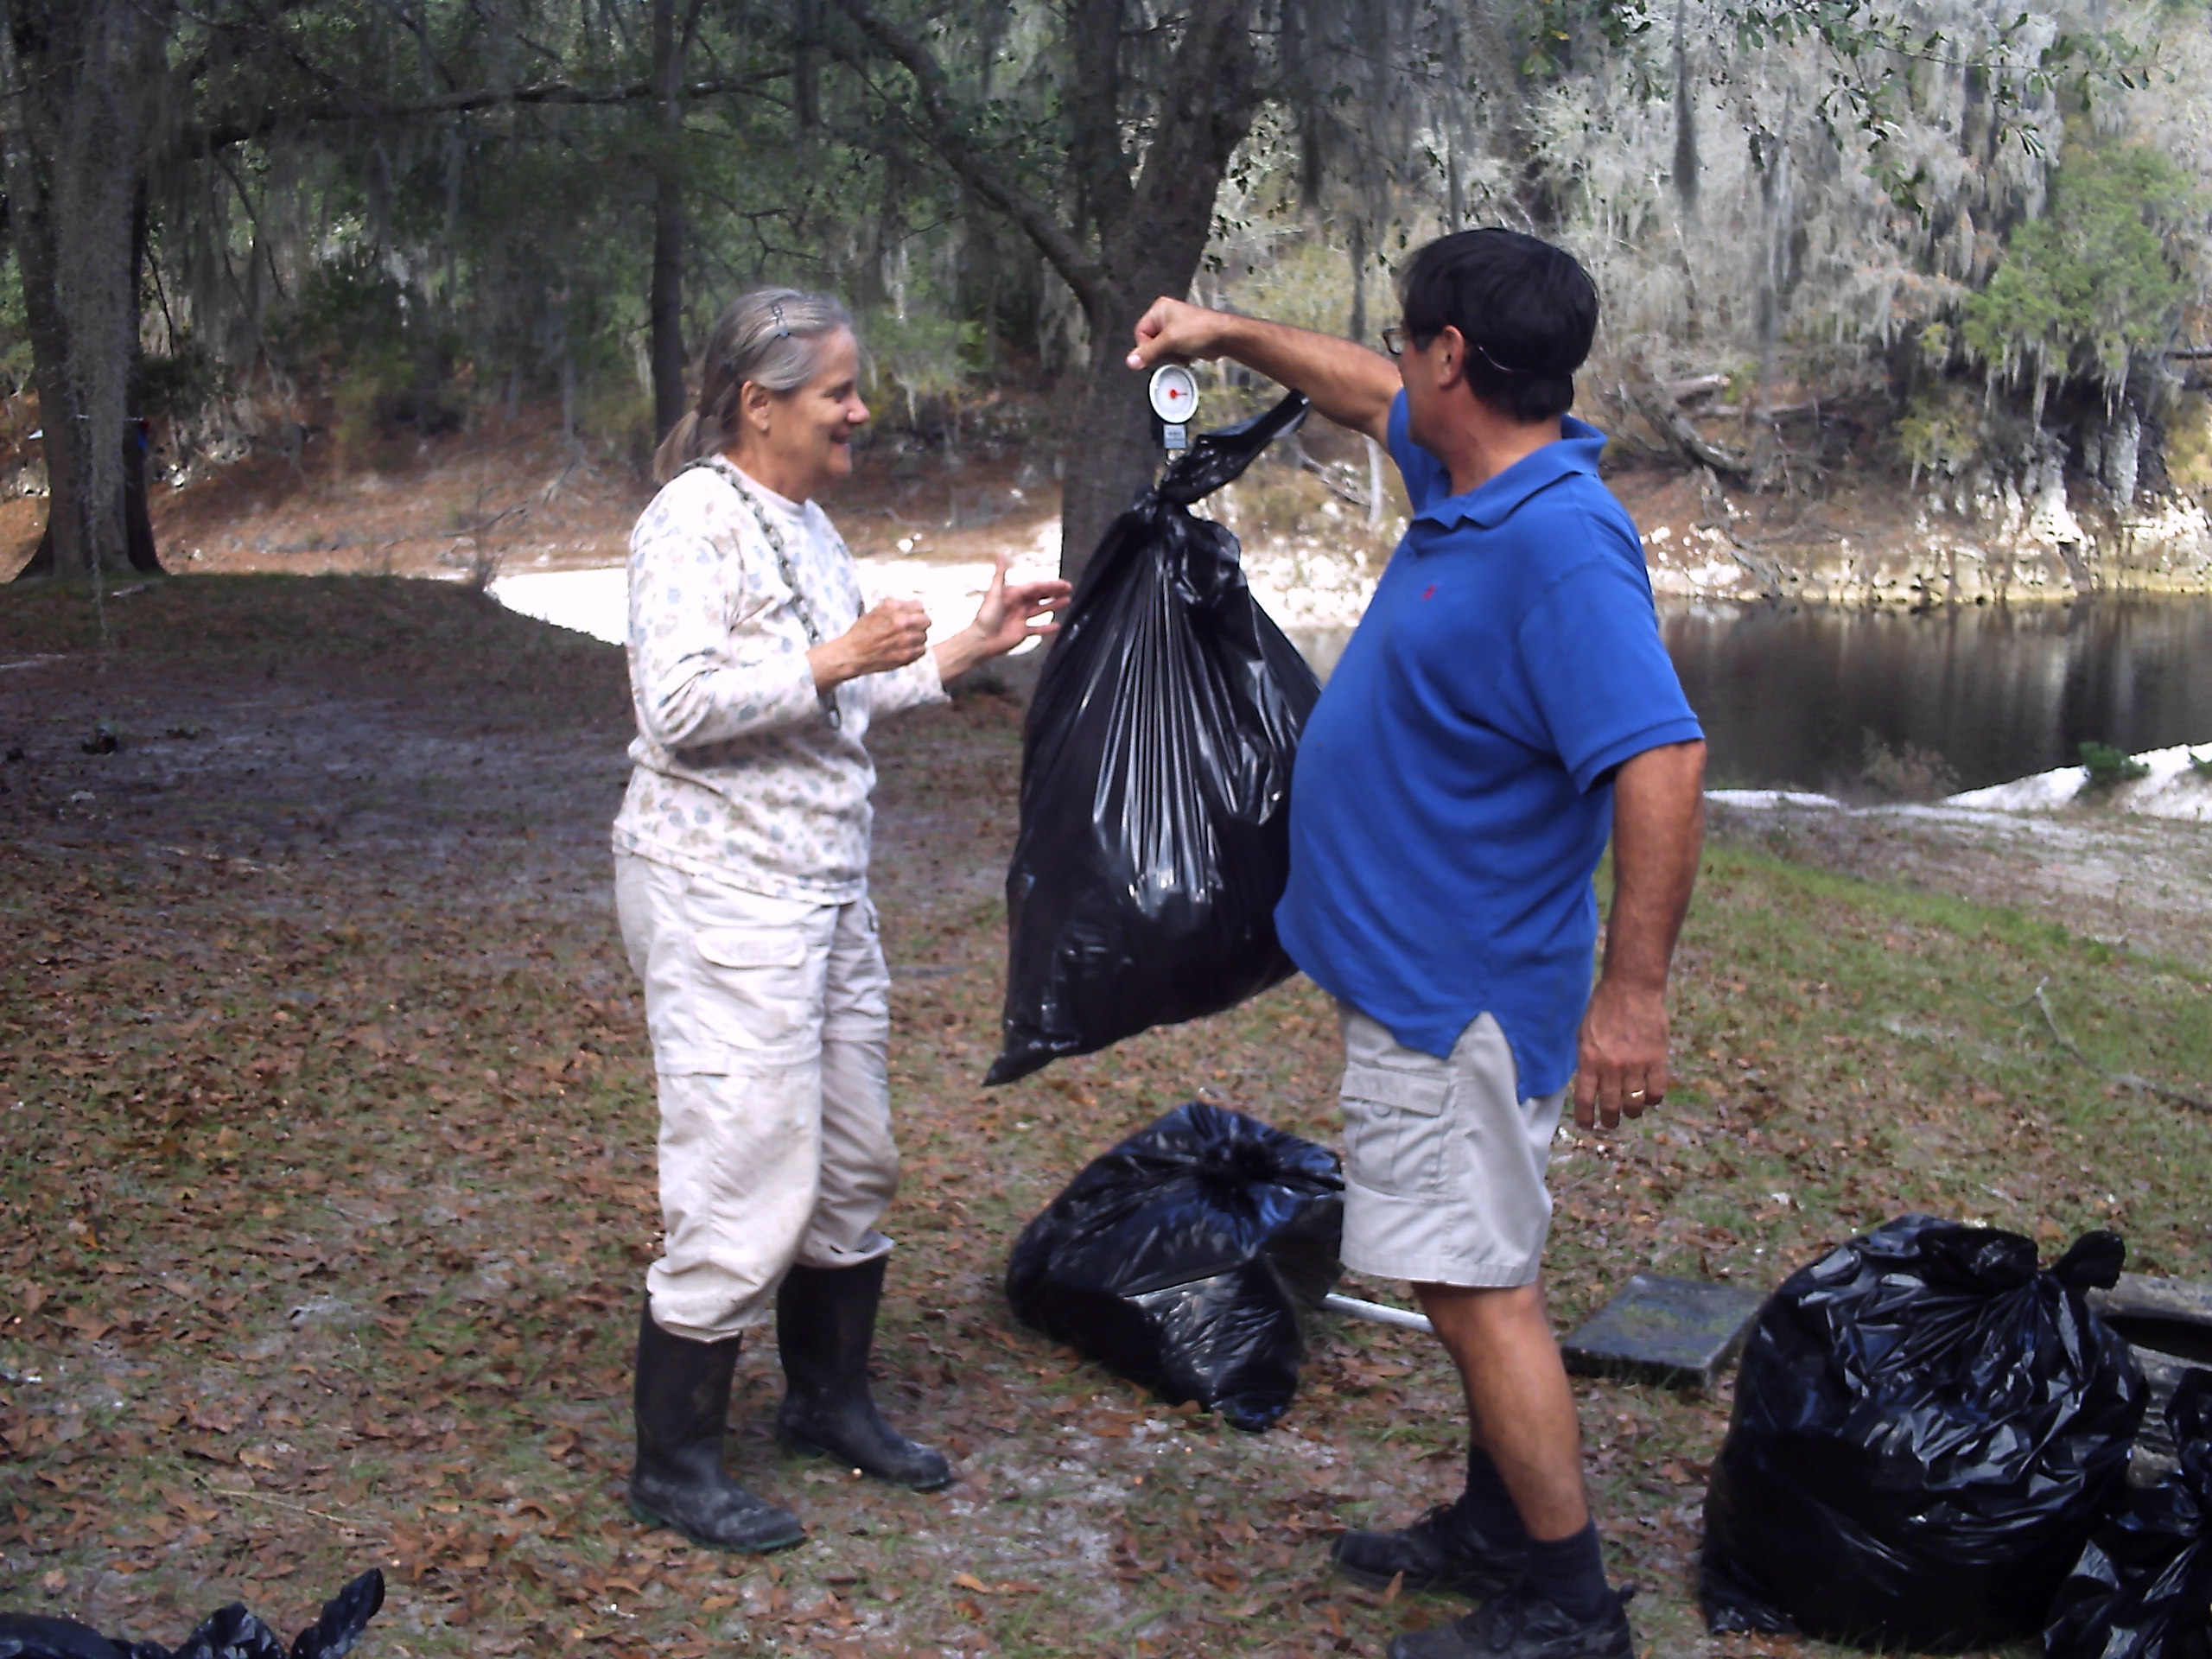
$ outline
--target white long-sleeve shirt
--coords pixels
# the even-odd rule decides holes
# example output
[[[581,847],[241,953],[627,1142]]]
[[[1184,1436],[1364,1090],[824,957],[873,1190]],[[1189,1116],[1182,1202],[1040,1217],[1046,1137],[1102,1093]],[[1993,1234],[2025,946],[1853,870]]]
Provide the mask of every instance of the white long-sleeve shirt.
[[[661,489],[633,529],[629,563],[627,654],[638,736],[629,748],[634,772],[613,830],[613,847],[750,892],[828,904],[850,903],[864,893],[869,852],[874,768],[863,744],[872,719],[946,698],[931,652],[904,668],[846,682],[835,691],[841,724],[829,724],[806,657],[810,644],[791,589],[751,508],[715,469],[694,468]],[[794,504],[747,478],[747,486],[780,532],[798,583],[823,641],[847,632],[861,616],[864,602],[851,556],[818,504]]]

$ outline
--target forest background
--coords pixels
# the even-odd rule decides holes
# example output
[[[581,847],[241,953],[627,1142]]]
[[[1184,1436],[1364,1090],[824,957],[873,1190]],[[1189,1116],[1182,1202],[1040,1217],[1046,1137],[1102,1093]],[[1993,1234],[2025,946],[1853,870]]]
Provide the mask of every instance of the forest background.
[[[1966,588],[2212,586],[2212,427],[2195,365],[2212,200],[2212,124],[2196,92],[2212,65],[2212,22],[2201,5],[1918,0],[8,0],[0,67],[9,237],[0,281],[0,492],[51,499],[52,556],[66,572],[126,564],[136,446],[73,441],[147,416],[146,472],[158,496],[257,455],[307,472],[382,467],[454,434],[542,411],[569,457],[640,484],[655,437],[683,406],[685,363],[724,299],[772,279],[836,290],[860,314],[884,442],[901,456],[1007,458],[1015,498],[1061,495],[1071,568],[1154,458],[1119,342],[1153,295],[1175,291],[1365,340],[1395,315],[1389,282],[1408,249],[1442,230],[1503,223],[1561,240],[1597,274],[1608,308],[1580,408],[1615,435],[1618,463],[1678,484],[1721,565],[1770,591],[1811,575],[1843,523],[1908,548],[1881,585],[1961,592],[1957,542],[1974,543]],[[1388,545],[1390,500],[1380,457],[1316,439],[1279,468],[1281,524],[1333,513],[1341,540]]]

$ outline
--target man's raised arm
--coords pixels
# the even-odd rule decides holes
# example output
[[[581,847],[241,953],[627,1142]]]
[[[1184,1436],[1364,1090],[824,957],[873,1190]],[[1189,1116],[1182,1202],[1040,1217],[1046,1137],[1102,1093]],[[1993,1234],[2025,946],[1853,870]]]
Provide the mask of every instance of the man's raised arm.
[[[1129,367],[1140,371],[1160,362],[1230,358],[1281,384],[1305,393],[1319,412],[1334,423],[1384,442],[1389,410],[1402,385],[1399,371],[1389,357],[1340,338],[1223,312],[1164,297],[1156,300],[1135,327],[1135,345],[1127,359]]]

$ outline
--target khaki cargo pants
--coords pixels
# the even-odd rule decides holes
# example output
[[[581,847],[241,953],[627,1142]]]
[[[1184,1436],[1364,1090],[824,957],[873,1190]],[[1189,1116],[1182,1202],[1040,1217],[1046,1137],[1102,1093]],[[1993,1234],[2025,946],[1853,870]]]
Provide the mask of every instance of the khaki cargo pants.
[[[834,906],[747,893],[636,855],[616,855],[617,907],[627,954],[643,984],[659,1101],[658,1166],[664,1250],[646,1274],[652,1319],[672,1335],[718,1341],[766,1319],[781,1279],[794,1262],[826,1269],[856,1265],[889,1252],[893,1242],[875,1230],[896,1189],[899,1165],[890,1125],[887,1071],[888,977],[869,900]]]

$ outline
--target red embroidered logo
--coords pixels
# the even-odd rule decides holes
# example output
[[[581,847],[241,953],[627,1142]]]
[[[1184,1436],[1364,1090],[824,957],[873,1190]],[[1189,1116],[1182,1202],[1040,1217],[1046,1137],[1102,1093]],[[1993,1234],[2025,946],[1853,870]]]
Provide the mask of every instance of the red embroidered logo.
[[[1432,598],[1437,591],[1435,585],[1429,585],[1420,596],[1421,601],[1425,601]]]

